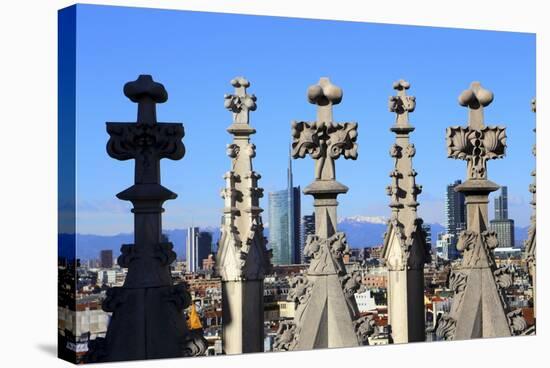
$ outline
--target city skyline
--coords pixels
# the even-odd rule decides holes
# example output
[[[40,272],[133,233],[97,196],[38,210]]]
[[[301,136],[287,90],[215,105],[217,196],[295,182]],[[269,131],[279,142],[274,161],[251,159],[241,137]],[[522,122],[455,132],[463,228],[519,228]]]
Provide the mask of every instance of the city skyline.
[[[81,363],[254,353],[536,335],[535,183],[531,183],[534,148],[530,110],[519,103],[534,92],[535,35],[379,24],[82,5],[60,11],[59,95],[75,94],[60,104],[58,220],[58,356],[71,362]],[[520,226],[531,217],[531,227],[514,228],[514,218]],[[523,248],[513,246],[516,233],[518,241],[527,238]],[[333,58],[311,58],[329,50]],[[237,23],[241,33],[228,32]]]
[[[283,18],[188,12],[173,13],[160,10],[79,5],[77,28],[78,92],[77,115],[79,129],[77,133],[77,233],[107,235],[129,232],[132,227],[130,204],[117,200],[114,195],[129,182],[132,170],[131,163],[114,163],[105,153],[105,121],[135,121],[135,107],[120,94],[120,86],[137,74],[152,73],[165,82],[171,103],[159,107],[158,121],[182,121],[185,128],[186,155],[181,162],[164,162],[163,181],[179,195],[178,199],[165,204],[164,229],[177,229],[192,226],[219,226],[223,204],[218,195],[226,169],[223,157],[229,138],[225,130],[228,120],[222,101],[229,80],[240,73],[252,81],[250,91],[258,97],[258,108],[252,120],[258,132],[253,138],[257,148],[255,167],[263,175],[259,185],[268,193],[284,186],[291,120],[313,120],[315,107],[308,105],[304,97],[306,88],[321,76],[328,76],[345,90],[343,102],[335,113],[335,121],[358,121],[358,161],[343,162],[338,168],[338,176],[351,190],[340,202],[339,217],[361,216],[388,217],[387,176],[392,164],[385,152],[393,139],[389,129],[393,122],[386,100],[394,80],[405,77],[414,85],[417,107],[412,122],[416,126],[415,141],[417,152],[415,167],[424,190],[420,197],[419,214],[426,222],[444,224],[444,187],[453,180],[465,178],[465,171],[460,163],[447,159],[445,148],[445,129],[449,124],[464,125],[468,117],[456,101],[457,96],[475,78],[494,91],[496,98],[486,117],[488,124],[507,126],[509,145],[506,160],[494,162],[490,169],[495,182],[509,186],[509,214],[521,228],[529,223],[529,195],[531,153],[533,117],[528,105],[535,92],[535,36],[531,34]],[[244,55],[237,54],[226,42],[225,30],[236,22],[255,31]],[[293,62],[296,58],[307,58],[329,40],[336,58],[304,67]],[[311,181],[312,169],[305,160],[295,160],[295,183],[303,188]],[[402,44],[402,51],[408,58],[396,58],[393,45],[404,31],[416,42]],[[312,199],[306,195],[302,199],[302,213],[312,212]],[[473,63],[468,59],[473,51],[485,56]],[[144,23],[155,25],[146,31],[130,25]],[[328,40],[316,40],[315,34],[327,34]],[[259,202],[264,211],[268,208],[267,197]],[[517,175],[509,176],[509,167],[518,168]],[[102,19],[102,28],[93,26],[96,19]],[[210,163],[207,171],[199,168],[204,162]],[[123,26],[117,21],[121,16],[128,20]],[[142,55],[143,48],[151,49],[149,54]],[[196,51],[189,57],[188,48]],[[174,64],[164,60],[181,60]],[[203,24],[217,24],[207,28]]]

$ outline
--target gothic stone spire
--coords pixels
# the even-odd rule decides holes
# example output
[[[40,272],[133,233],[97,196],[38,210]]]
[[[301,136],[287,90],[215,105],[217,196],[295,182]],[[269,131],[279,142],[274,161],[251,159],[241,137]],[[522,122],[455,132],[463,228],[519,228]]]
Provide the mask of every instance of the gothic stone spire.
[[[231,170],[224,175],[226,185],[221,194],[225,204],[217,257],[218,266],[217,270],[222,279],[224,332],[223,337],[224,350],[226,354],[234,354],[263,351],[263,284],[264,274],[270,270],[270,254],[266,248],[266,241],[263,235],[263,227],[259,200],[263,195],[263,189],[258,187],[258,180],[262,177],[252,169],[252,160],[256,154],[255,144],[250,143],[250,135],[255,133],[255,129],[250,126],[249,113],[256,110],[256,96],[247,94],[246,90],[250,85],[249,81],[242,77],[237,77],[230,82],[235,89],[234,93],[225,95],[223,104],[233,114],[233,123],[227,130],[233,137],[233,142],[227,146],[227,154],[231,160]]]
[[[397,95],[389,97],[389,111],[396,113],[396,121],[390,130],[396,134],[396,140],[390,150],[390,155],[394,160],[394,167],[390,174],[392,181],[391,185],[387,187],[387,192],[391,199],[390,206],[392,213],[384,239],[383,256],[389,271],[388,311],[392,332],[393,342],[398,343],[425,340],[424,310],[424,282],[423,269],[424,265],[430,258],[429,247],[426,243],[421,219],[417,217],[417,195],[421,193],[422,187],[416,183],[416,172],[412,166],[412,159],[416,152],[415,146],[409,141],[409,133],[415,130],[409,121],[409,114],[413,112],[416,106],[415,97],[407,95],[406,91],[410,88],[410,84],[402,79],[393,83],[393,88],[397,91]]]
[[[487,160],[505,157],[506,134],[505,127],[484,125],[483,111],[493,100],[493,93],[481,86],[479,82],[473,82],[470,87],[459,96],[460,105],[467,107],[469,112],[469,121],[466,127],[453,126],[447,129],[447,144],[449,157],[467,161],[467,181],[455,188],[464,194],[467,211],[467,229],[460,234],[456,247],[464,256],[459,266],[453,267],[450,277],[450,286],[455,293],[451,310],[438,321],[436,333],[446,339],[462,339],[509,336],[520,331],[525,323],[517,311],[509,312],[501,289],[511,285],[511,277],[505,268],[496,268],[492,250],[498,246],[497,233],[488,229],[488,193],[498,190],[499,186],[487,179]]]
[[[110,136],[107,146],[108,155],[118,160],[135,159],[135,184],[117,195],[119,199],[131,201],[134,207],[134,244],[122,245],[118,265],[129,269],[123,286],[109,289],[103,305],[103,310],[113,313],[105,339],[96,339],[88,354],[88,361],[112,361],[177,357],[203,354],[207,346],[199,331],[192,332],[187,329],[184,309],[190,305],[190,297],[185,284],[173,285],[169,266],[176,258],[172,243],[162,241],[161,213],[164,201],[176,198],[176,194],[160,185],[160,159],[165,158],[180,160],[185,152],[182,141],[184,130],[181,123],[156,123],[156,104],[166,102],[168,95],[163,85],[154,81],[150,75],[140,75],[138,79],[124,85],[124,94],[132,101],[138,104],[137,123],[107,123],[107,131]]]
[[[533,183],[529,185],[529,190],[532,194],[532,198],[531,202],[532,208],[532,214],[530,220],[530,224],[528,232],[528,237],[525,242],[524,246],[525,250],[525,256],[530,276],[531,276],[533,287],[533,302],[536,312],[536,297],[535,299],[536,291],[536,170],[534,169],[531,174],[533,177]],[[532,112],[536,113],[536,101],[534,98],[531,103]],[[536,144],[534,144],[532,152],[535,157],[536,155]],[[536,128],[532,130],[536,132]]]
[[[357,124],[352,122],[340,123],[333,122],[332,107],[342,101],[342,89],[332,84],[328,78],[321,78],[318,84],[309,87],[307,94],[309,102],[317,106],[317,120],[313,122],[292,122],[292,154],[294,158],[302,158],[309,154],[315,161],[315,180],[304,189],[304,193],[314,196],[316,233],[307,237],[304,254],[312,259],[306,275],[297,277],[291,282],[292,289],[289,293],[289,299],[297,303],[294,321],[290,323],[282,323],[275,344],[275,350],[300,350],[327,347],[345,347],[366,344],[367,338],[363,324],[369,324],[365,319],[358,320],[358,311],[354,296],[360,285],[361,276],[347,274],[342,257],[348,250],[345,234],[336,231],[337,209],[337,195],[347,192],[348,188],[336,181],[335,168],[335,161],[341,156],[347,159],[357,159]]]

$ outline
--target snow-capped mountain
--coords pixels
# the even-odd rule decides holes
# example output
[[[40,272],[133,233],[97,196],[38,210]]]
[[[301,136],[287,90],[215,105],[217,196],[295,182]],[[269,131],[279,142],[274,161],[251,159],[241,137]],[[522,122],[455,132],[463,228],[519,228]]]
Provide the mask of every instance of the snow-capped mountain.
[[[366,223],[377,224],[381,224],[386,225],[388,220],[388,218],[384,216],[368,216],[356,215],[358,216],[353,216],[341,218],[338,221],[338,223],[342,223],[344,222],[348,223],[353,222]]]
[[[383,237],[387,227],[388,218],[383,216],[351,216],[339,219],[338,224],[338,230],[345,232],[348,243],[350,247],[354,248],[371,247],[383,244]],[[444,231],[444,229],[442,225],[435,223],[431,225],[432,242],[435,242],[438,233]]]
[[[376,246],[382,244],[383,240],[383,235],[386,230],[387,224],[387,218],[380,216],[352,216],[339,219],[338,224],[338,230],[345,233],[349,246],[353,248],[359,248]]]

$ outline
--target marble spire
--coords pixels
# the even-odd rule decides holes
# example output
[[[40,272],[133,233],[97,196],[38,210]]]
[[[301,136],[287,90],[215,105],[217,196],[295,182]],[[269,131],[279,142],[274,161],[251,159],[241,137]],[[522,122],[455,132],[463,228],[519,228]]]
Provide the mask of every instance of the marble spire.
[[[397,95],[389,97],[389,110],[397,115],[395,123],[390,129],[396,136],[395,142],[390,149],[390,155],[394,160],[394,169],[390,172],[391,184],[387,188],[387,192],[391,199],[389,206],[391,210],[391,216],[384,239],[382,255],[388,270],[388,313],[393,343],[402,343],[425,340],[424,279],[424,264],[430,260],[430,248],[426,241],[426,236],[422,227],[423,221],[417,215],[418,200],[417,195],[421,193],[422,187],[416,183],[417,172],[413,169],[412,160],[416,152],[414,144],[410,142],[409,134],[416,129],[409,123],[409,114],[414,111],[416,103],[415,97],[407,95],[406,91],[411,87],[407,81],[401,80],[393,83],[393,88],[397,91]]]
[[[332,347],[348,347],[367,344],[370,322],[367,318],[360,319],[354,295],[360,286],[361,276],[357,274],[347,274],[343,261],[343,255],[349,251],[345,234],[337,231],[337,196],[347,192],[348,188],[336,180],[335,162],[340,157],[356,160],[357,156],[357,124],[352,122],[340,123],[333,122],[333,106],[341,102],[343,95],[342,89],[332,84],[328,78],[321,78],[318,84],[309,87],[307,94],[309,102],[317,106],[317,119],[313,122],[292,122],[292,154],[294,158],[303,158],[309,154],[315,163],[314,181],[304,189],[304,194],[314,196],[315,218],[315,234],[307,237],[304,254],[311,259],[310,266],[304,275],[295,277],[292,281],[288,299],[296,303],[295,317],[293,321],[281,323],[274,346],[274,350],[301,350]]]
[[[226,152],[231,160],[231,169],[224,174],[225,186],[221,193],[224,202],[223,217],[217,255],[217,272],[222,278],[223,350],[225,354],[237,354],[263,351],[264,329],[263,291],[264,291],[263,281],[265,273],[270,271],[270,253],[266,248],[266,240],[263,234],[263,226],[259,201],[263,194],[263,189],[258,187],[258,182],[261,176],[253,170],[252,161],[256,154],[256,148],[249,137],[257,131],[250,126],[249,113],[256,110],[256,97],[246,92],[251,83],[243,77],[237,77],[230,81],[235,90],[233,94],[225,94],[224,105],[233,115],[233,123],[226,129],[233,137],[233,142],[227,146]]]
[[[165,240],[162,235],[162,206],[165,201],[175,199],[177,195],[160,184],[160,159],[180,160],[186,151],[183,144],[184,128],[181,123],[158,123],[156,113],[156,104],[166,102],[168,95],[163,85],[154,81],[150,75],[140,75],[137,80],[125,84],[124,93],[131,101],[138,104],[137,123],[107,123],[107,131],[110,137],[107,146],[108,155],[117,160],[135,160],[134,185],[117,194],[117,198],[133,203],[134,225],[134,243],[122,245],[117,264],[128,270],[123,286],[110,288],[102,305],[103,310],[112,313],[105,339],[99,338],[90,343],[86,361],[96,362],[153,359],[203,355],[208,345],[203,337],[201,328],[190,332],[187,326],[184,311],[191,303],[191,297],[185,284],[173,285],[170,269],[170,265],[176,258],[172,243]]]
[[[533,177],[533,183],[529,185],[529,190],[532,194],[532,198],[531,202],[532,208],[532,214],[530,220],[530,225],[528,231],[528,237],[525,242],[524,246],[525,250],[525,257],[527,264],[528,270],[532,280],[533,290],[533,305],[536,317],[536,169],[534,169],[531,174]],[[532,112],[536,113],[536,101],[534,98],[531,103]],[[533,155],[536,156],[536,144],[534,144],[532,151]],[[532,130],[536,133],[536,127]]]
[[[467,126],[452,126],[447,129],[446,135],[448,154],[450,158],[465,160],[467,164],[467,180],[454,189],[463,193],[465,197],[467,223],[466,229],[460,233],[456,247],[463,255],[461,262],[452,269],[449,281],[450,287],[454,292],[453,302],[449,313],[445,314],[438,320],[436,332],[439,337],[449,340],[456,340],[487,337],[504,337],[519,333],[526,327],[520,311],[509,311],[504,296],[504,289],[512,284],[512,277],[506,268],[497,268],[492,250],[498,246],[497,233],[488,229],[488,198],[490,193],[499,189],[498,185],[488,179],[487,164],[488,160],[504,158],[506,149],[506,130],[503,126],[484,126],[484,110],[493,100],[493,93],[481,86],[479,82],[472,82],[470,88],[461,93],[458,100],[460,105],[468,108],[469,118]]]

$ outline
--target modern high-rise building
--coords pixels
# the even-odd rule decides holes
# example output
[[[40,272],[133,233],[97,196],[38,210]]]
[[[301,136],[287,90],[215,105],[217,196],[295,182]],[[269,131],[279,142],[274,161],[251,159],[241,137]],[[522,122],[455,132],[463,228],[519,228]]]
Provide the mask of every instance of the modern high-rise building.
[[[308,235],[315,235],[315,215],[314,213],[310,215],[304,215],[302,218],[302,236],[300,244],[301,263],[305,263],[308,261],[304,255],[303,252]]]
[[[465,198],[462,193],[455,191],[455,188],[462,182],[457,179],[454,183],[447,185],[445,200],[445,232],[451,236],[447,238],[448,243],[446,248],[447,254],[444,255],[444,258],[451,260],[455,259],[459,257],[459,253],[456,248],[457,239],[460,232],[466,228],[466,213]]]
[[[494,218],[496,220],[504,220],[508,219],[508,201],[507,186],[502,186],[500,190],[500,195],[494,199],[494,209],[495,213]]]
[[[301,236],[300,229],[301,205],[301,198],[300,187],[294,187],[293,183],[292,166],[290,158],[287,176],[287,189],[285,190],[270,192],[268,196],[269,236],[268,246],[272,249],[273,256],[272,263],[276,265],[298,264],[301,263],[301,257],[300,240]]]
[[[212,250],[212,234],[209,232],[201,232],[198,227],[189,227],[187,232],[186,249],[186,256],[187,272],[196,272],[202,268],[203,260],[207,258]]]
[[[508,218],[508,200],[507,187],[505,186],[501,186],[500,195],[494,199],[494,219],[490,221],[490,229],[496,232],[499,244],[498,247],[505,248],[511,248],[515,246],[514,220]]]
[[[113,266],[113,251],[111,250],[101,250],[100,253],[100,267],[103,268],[112,268]]]

